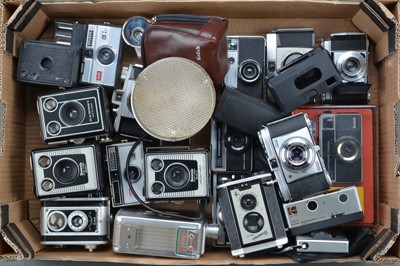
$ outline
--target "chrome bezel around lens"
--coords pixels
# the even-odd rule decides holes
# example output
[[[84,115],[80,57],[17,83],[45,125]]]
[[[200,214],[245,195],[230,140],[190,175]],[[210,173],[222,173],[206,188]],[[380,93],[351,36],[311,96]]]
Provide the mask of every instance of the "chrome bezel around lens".
[[[84,107],[80,102],[76,101],[68,101],[64,103],[63,104],[59,110],[59,117],[62,123],[68,126],[75,126],[81,124],[84,119],[86,116],[86,111]],[[81,119],[77,122],[74,123],[66,122],[64,118],[63,120],[63,114],[62,116],[63,111],[68,104],[72,104],[70,103],[74,103],[81,108],[82,114]]]
[[[84,230],[87,226],[89,221],[87,215],[82,211],[73,211],[73,212],[69,214],[68,219],[68,225],[70,229],[76,232],[80,232]],[[77,216],[78,216],[82,218],[82,223],[81,225],[77,227],[72,224],[72,219]]]
[[[335,155],[341,160],[346,163],[352,163],[360,158],[362,152],[360,144],[358,140],[353,137],[349,136],[347,136],[338,139],[335,144]],[[355,148],[355,152],[353,156],[347,157],[342,154],[341,150],[343,146],[346,143],[351,143]]]
[[[52,173],[54,177],[59,183],[64,184],[70,184],[74,182],[79,176],[79,171],[80,169],[78,164],[73,160],[69,158],[65,157],[58,160],[55,163],[52,170]],[[58,164],[63,161],[69,161],[73,162],[73,163],[76,167],[78,171],[76,176],[73,181],[68,183],[64,182],[61,182],[57,175],[55,174],[55,170]]]
[[[250,59],[247,59],[240,64],[238,71],[239,78],[245,82],[250,83],[257,81],[260,77],[261,73],[261,68],[258,62],[254,60]],[[249,79],[241,74],[245,66],[248,66],[246,65],[250,64],[254,65],[257,71],[257,73],[254,78],[250,79]]]
[[[304,138],[300,137],[294,137],[285,141],[282,145],[280,151],[280,158],[282,162],[283,166],[289,170],[303,170],[309,168],[314,163],[315,159],[315,152],[312,143],[308,140]],[[305,155],[303,160],[299,163],[293,161],[290,157],[290,153],[293,147],[299,147],[304,151]]]
[[[174,189],[180,189],[185,187],[190,181],[190,171],[187,166],[181,163],[177,162],[176,162],[167,166],[164,172],[164,180],[166,184],[170,187]],[[178,187],[171,184],[171,182],[167,177],[167,173],[170,168],[174,166],[181,166],[187,172],[188,178],[186,182]]]
[[[336,64],[338,70],[343,79],[350,82],[355,82],[360,81],[365,82],[367,74],[367,63],[366,59],[361,53],[353,51],[347,51],[339,56],[337,59]],[[352,58],[359,62],[359,67],[357,71],[356,72],[352,72],[348,71],[345,67],[347,61]]]
[[[64,212],[60,211],[51,211],[47,217],[47,226],[51,231],[55,232],[59,232],[63,231],[66,227],[68,223],[68,221],[67,217]],[[55,228],[51,226],[49,221],[50,219],[53,215],[59,215],[64,219],[64,223],[63,224],[59,229],[55,229]]]

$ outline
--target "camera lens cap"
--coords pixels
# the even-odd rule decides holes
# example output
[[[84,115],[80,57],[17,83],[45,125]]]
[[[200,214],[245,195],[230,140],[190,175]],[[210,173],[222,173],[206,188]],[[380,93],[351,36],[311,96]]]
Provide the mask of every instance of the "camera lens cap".
[[[179,141],[191,137],[200,131],[209,121],[214,111],[216,100],[216,95],[214,86],[210,77],[204,69],[198,64],[193,61],[184,58],[176,57],[169,57],[157,61],[147,67],[138,75],[135,86],[131,95],[131,107],[137,122],[141,126],[145,132],[154,137],[166,141]]]

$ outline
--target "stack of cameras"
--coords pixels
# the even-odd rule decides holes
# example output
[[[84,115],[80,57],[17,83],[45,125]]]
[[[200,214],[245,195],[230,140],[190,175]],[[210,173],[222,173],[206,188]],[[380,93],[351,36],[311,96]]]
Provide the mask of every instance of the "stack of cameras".
[[[376,106],[369,105],[368,60],[368,38],[363,32],[334,33],[321,41],[320,46],[316,46],[314,30],[309,28],[279,29],[264,36],[227,36],[230,68],[225,79],[226,86],[217,105],[211,125],[213,187],[212,220],[221,227],[218,238],[213,241],[213,247],[229,247],[233,256],[243,257],[249,254],[294,250],[307,253],[348,253],[349,241],[344,233],[330,233],[331,228],[346,230],[343,224],[362,227],[374,225],[374,213],[375,197],[364,197],[364,195],[374,195],[374,129]],[[263,164],[258,164],[256,157],[259,153],[254,151],[260,147],[265,156]]]
[[[347,253],[349,242],[345,235],[335,235],[323,230],[349,223],[360,226],[371,224],[374,220],[364,221],[366,199],[360,199],[360,188],[373,180],[373,140],[375,106],[369,105],[368,60],[368,39],[364,33],[336,33],[321,41],[321,47],[316,46],[314,29],[280,29],[262,36],[227,36],[228,55],[230,63],[223,92],[210,123],[210,144],[197,149],[169,147],[169,143],[158,145],[158,140],[151,137],[138,141],[146,133],[136,121],[131,106],[131,94],[143,66],[132,63],[122,68],[123,31],[118,25],[56,21],[53,42],[22,40],[17,77],[18,81],[60,89],[37,94],[37,105],[42,140],[51,147],[32,150],[31,157],[35,196],[41,200],[40,227],[43,244],[57,246],[80,245],[92,251],[100,245],[112,245],[114,252],[121,253],[191,259],[197,259],[205,252],[206,238],[212,238],[213,247],[230,248],[233,256],[242,257],[252,254],[284,251],[289,247],[301,252]],[[143,205],[160,206],[160,202],[206,201],[212,199],[211,220],[169,215],[146,209]]]

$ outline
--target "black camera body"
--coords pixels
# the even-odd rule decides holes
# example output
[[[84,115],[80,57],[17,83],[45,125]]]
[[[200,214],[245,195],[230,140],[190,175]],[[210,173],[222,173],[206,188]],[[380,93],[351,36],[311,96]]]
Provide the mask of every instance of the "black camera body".
[[[58,197],[69,195],[79,195],[102,191],[104,187],[103,160],[101,155],[100,146],[96,144],[86,144],[82,145],[66,146],[34,150],[31,153],[31,166],[33,171],[34,183],[34,190],[37,198]]]
[[[45,143],[65,143],[70,140],[75,141],[79,139],[83,139],[89,137],[96,137],[104,141],[108,141],[113,132],[112,122],[110,117],[109,102],[105,89],[100,86],[93,86],[89,87],[81,87],[65,91],[51,92],[38,95],[37,100],[37,105],[41,127],[41,136]]]
[[[268,77],[268,85],[269,91],[281,109],[285,112],[290,112],[307,103],[317,97],[341,84],[342,79],[335,66],[328,52],[321,48],[316,48],[311,51],[296,59],[291,63],[277,70]]]
[[[209,158],[208,151],[201,149],[197,150],[183,151],[147,152],[145,155],[144,166],[145,164],[145,196],[147,200],[176,200],[208,198],[210,193],[210,179]]]
[[[361,114],[330,114],[326,113],[319,116],[319,142],[321,146],[322,155],[325,163],[326,168],[330,175],[332,182],[341,183],[359,183],[363,181],[362,164],[363,160],[362,151],[362,118]]]
[[[218,122],[212,119],[211,124],[211,148],[212,154],[211,168],[213,172],[221,172],[242,173],[251,172],[253,167],[253,137],[250,135],[221,122]]]
[[[225,84],[231,87],[236,88],[256,98],[263,98],[265,83],[264,85],[265,69],[265,38],[261,36],[227,36],[228,55],[230,63],[230,66],[228,72],[225,77]]]
[[[40,41],[28,40],[22,40],[20,50],[17,73],[17,80],[23,82],[35,84],[61,87],[68,88],[76,86],[78,82],[81,56],[81,48],[74,46],[68,46],[59,44]]]

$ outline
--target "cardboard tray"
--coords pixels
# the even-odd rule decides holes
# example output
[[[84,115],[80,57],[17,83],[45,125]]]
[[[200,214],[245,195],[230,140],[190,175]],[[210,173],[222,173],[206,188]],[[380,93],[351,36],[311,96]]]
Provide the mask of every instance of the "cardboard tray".
[[[254,258],[237,259],[232,257],[229,250],[207,247],[205,255],[198,260],[169,259],[115,254],[110,246],[98,248],[94,253],[89,253],[81,247],[69,247],[61,250],[47,247],[40,244],[40,235],[38,230],[40,202],[35,198],[32,189],[33,181],[29,160],[30,151],[35,148],[46,147],[39,135],[39,124],[35,100],[36,94],[46,89],[38,86],[28,86],[15,81],[19,43],[23,39],[34,39],[51,40],[53,31],[52,19],[74,20],[84,22],[89,21],[108,22],[121,25],[130,17],[137,15],[150,18],[156,14],[171,13],[181,13],[223,16],[229,19],[228,35],[264,35],[274,29],[292,27],[314,27],[317,40],[334,32],[364,31],[368,34],[370,41],[369,79],[372,84],[371,90],[371,104],[378,105],[379,136],[377,140],[379,149],[379,169],[378,178],[379,188],[375,192],[378,196],[378,217],[374,227],[375,240],[358,256],[333,260],[326,260],[322,262],[357,262],[361,260],[385,262],[400,262],[399,220],[400,196],[400,153],[397,143],[400,136],[400,124],[397,115],[400,111],[399,94],[400,83],[399,78],[398,27],[397,23],[400,5],[397,0],[367,1],[347,1],[309,0],[293,1],[251,0],[247,1],[229,0],[197,0],[187,1],[181,0],[95,1],[46,1],[41,2],[31,1],[2,1],[0,5],[0,16],[3,28],[0,32],[0,187],[0,260],[19,260],[23,259],[121,262],[140,264],[210,265],[251,264],[257,265],[287,263],[294,261],[284,255],[266,255]],[[209,147],[209,126],[193,138],[193,146]],[[124,45],[124,65],[135,63],[136,57],[132,48]]]

